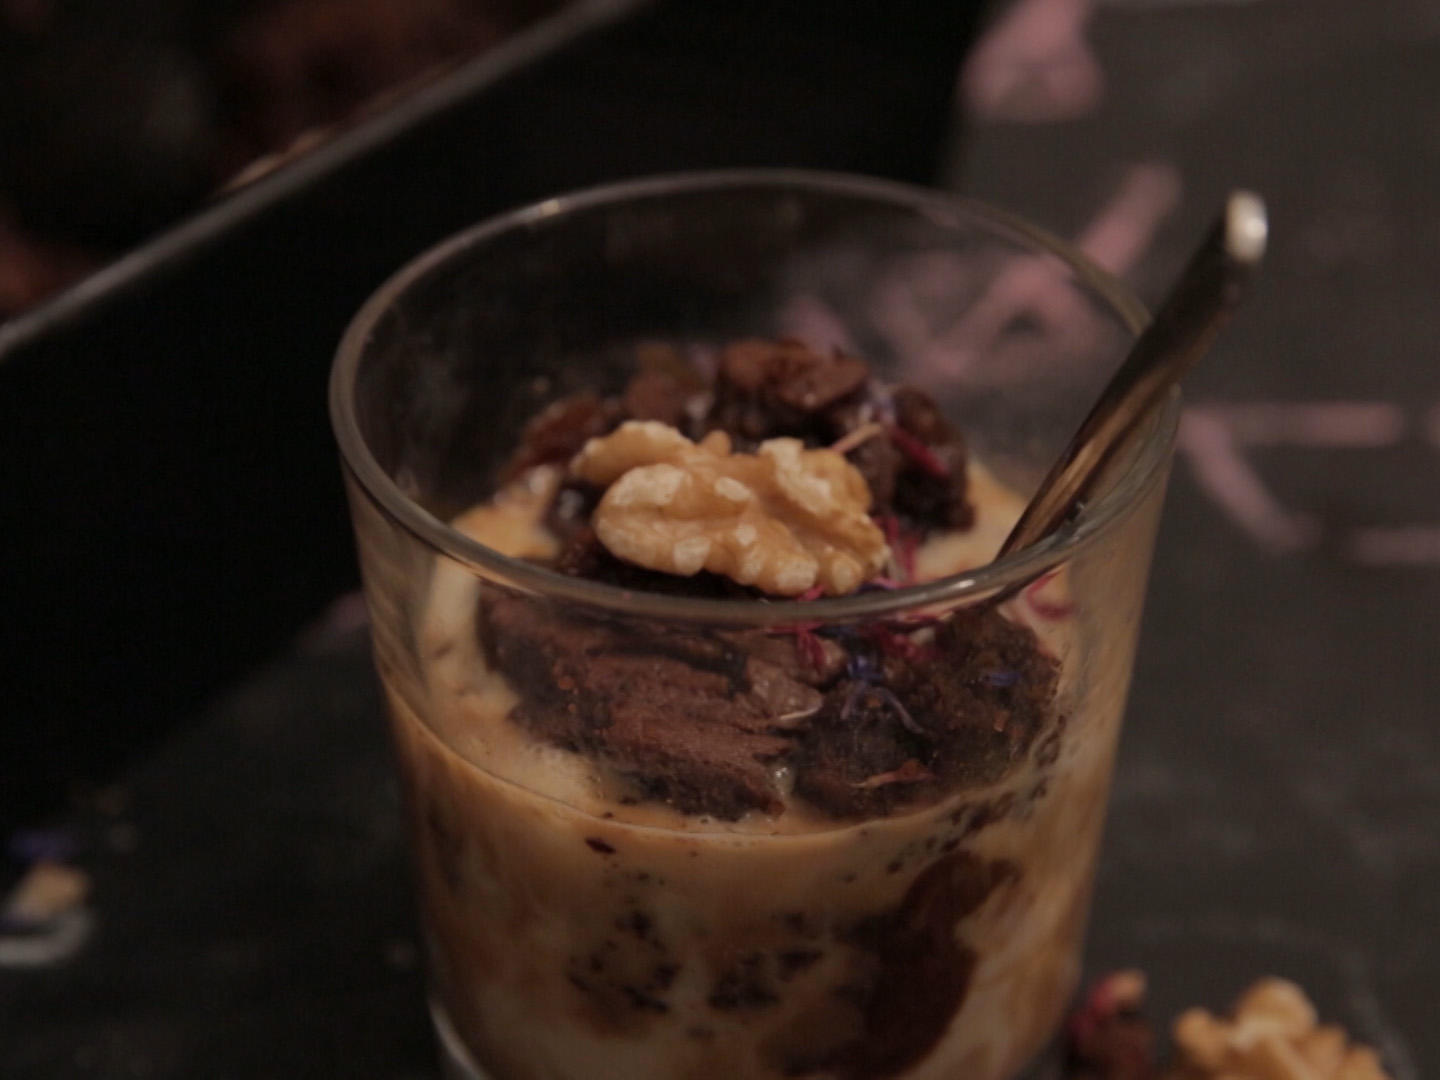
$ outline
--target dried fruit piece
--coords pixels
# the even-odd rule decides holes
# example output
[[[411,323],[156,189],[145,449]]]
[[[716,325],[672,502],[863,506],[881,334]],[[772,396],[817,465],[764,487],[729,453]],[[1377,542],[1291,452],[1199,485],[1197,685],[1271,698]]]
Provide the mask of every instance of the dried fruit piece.
[[[607,489],[591,521],[602,544],[617,557],[650,569],[687,577],[704,569],[775,595],[798,596],[816,586],[829,596],[849,593],[883,568],[888,552],[883,533],[868,516],[871,495],[862,475],[841,455],[826,449],[806,449],[798,439],[775,439],[762,443],[755,454],[732,453],[728,435],[716,430],[696,445],[671,426],[652,421],[631,421],[604,437],[590,440],[571,462],[572,475]]]
[[[528,421],[524,428],[516,451],[500,473],[502,483],[521,477],[526,471],[539,465],[565,463],[590,438],[601,435],[613,428],[619,417],[618,406],[611,400],[601,398],[593,392],[584,392],[554,401]]]
[[[817,429],[829,428],[821,413],[857,393],[865,386],[870,371],[864,361],[840,354],[823,354],[797,341],[744,340],[727,345],[721,357],[708,426],[723,429],[740,439],[757,441],[778,435],[821,436]]]

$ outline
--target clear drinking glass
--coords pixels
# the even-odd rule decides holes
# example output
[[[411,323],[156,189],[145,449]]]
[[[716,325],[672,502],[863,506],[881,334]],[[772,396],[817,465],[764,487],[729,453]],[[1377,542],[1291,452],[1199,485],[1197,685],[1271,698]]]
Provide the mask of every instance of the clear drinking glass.
[[[1143,311],[1120,285],[1063,244],[1000,212],[933,193],[873,180],[781,170],[659,177],[554,199],[478,226],[414,261],[368,301],[341,344],[329,391],[411,829],[437,1030],[451,1074],[510,1080],[818,1077],[1001,1080],[1017,1075],[1052,1039],[1076,983],[1095,861],[1178,410],[1175,398],[1152,415],[1073,526],[1024,552],[989,562],[1018,510],[1142,325]],[[478,543],[473,525],[524,422],[548,401],[584,388],[612,391],[655,349],[702,364],[726,341],[790,337],[863,355],[882,379],[927,389],[968,439],[981,501],[976,526],[944,550],[919,552],[916,584],[813,602],[707,599],[642,592],[560,574],[511,556],[521,542]],[[585,752],[583,722],[569,741],[532,735],[525,710],[573,703],[573,664],[602,654],[618,665],[615,693],[666,695],[675,664],[730,680],[728,693],[759,694],[748,673],[775,643],[964,634],[993,618],[1034,632],[1051,673],[986,668],[985,656],[943,661],[992,714],[1035,678],[1054,679],[1054,706],[1036,718],[977,732],[960,786],[933,792],[920,765],[847,780],[844,739],[823,749],[835,767],[819,781],[752,730],[733,734],[738,786],[764,758],[776,800],[738,816],[691,813],[683,775],[626,785]],[[826,783],[841,785],[846,811],[825,815]],[[575,653],[553,653],[554,634],[578,634]]]

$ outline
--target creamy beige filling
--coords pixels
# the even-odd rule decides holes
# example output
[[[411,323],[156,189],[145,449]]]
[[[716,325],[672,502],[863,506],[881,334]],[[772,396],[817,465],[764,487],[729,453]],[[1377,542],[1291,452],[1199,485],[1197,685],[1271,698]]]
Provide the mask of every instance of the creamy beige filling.
[[[751,814],[734,823],[680,813],[663,805],[616,806],[617,782],[606,767],[584,756],[543,743],[506,719],[519,699],[503,676],[487,667],[473,624],[481,586],[469,571],[442,558],[437,565],[421,641],[430,679],[429,696],[439,706],[428,713],[436,733],[458,754],[475,765],[526,788],[597,816],[610,813],[634,824],[691,831],[758,833],[806,832],[836,828],[835,823],[795,800],[779,815]],[[991,561],[1025,504],[981,465],[970,464],[969,487],[976,512],[973,528],[931,537],[915,554],[916,579],[929,580],[981,566]],[[554,555],[556,541],[540,523],[560,474],[543,466],[501,494],[495,501],[472,509],[453,522],[458,530],[509,556],[544,559]],[[1065,661],[1072,647],[1069,623],[1040,617],[1031,606],[1021,602],[1011,615],[1033,628],[1046,649],[1062,661],[1061,700],[1066,694]],[[1041,586],[1053,603],[1064,602],[1064,581],[1052,580]],[[788,779],[782,768],[776,775],[777,790],[785,795]]]
[[[506,1080],[782,1077],[786,1061],[854,1038],[863,1018],[835,989],[871,961],[847,937],[865,920],[895,909],[921,874],[949,849],[1020,870],[955,927],[955,940],[978,956],[967,994],[936,1046],[900,1075],[907,1080],[1005,1080],[1044,1044],[1073,988],[1124,685],[1124,664],[1099,674],[1078,656],[1074,620],[1054,617],[1068,599],[1063,575],[1041,585],[1036,604],[1018,601],[1014,611],[1061,661],[1060,709],[1071,711],[1056,761],[1043,771],[1033,756],[989,789],[963,791],[909,813],[843,826],[794,800],[781,812],[722,823],[657,804],[621,805],[605,766],[537,740],[507,718],[517,698],[502,676],[488,670],[476,639],[477,584],[466,569],[440,560],[419,637],[429,683],[407,694],[399,679],[387,677],[402,772],[409,787],[424,909],[439,994],[454,1025],[481,1063]],[[916,555],[920,578],[958,572],[989,562],[1021,509],[1021,500],[980,467],[971,466],[975,527],[931,540]],[[554,544],[538,523],[555,479],[542,470],[495,502],[464,514],[457,527],[507,554],[545,558]],[[750,955],[778,956],[812,944],[819,958],[778,984],[777,999],[763,1007],[716,1009],[715,986]],[[972,832],[964,825],[973,808],[1032,793],[1043,778],[1050,789],[1025,809]],[[664,972],[663,1010],[633,999]]]

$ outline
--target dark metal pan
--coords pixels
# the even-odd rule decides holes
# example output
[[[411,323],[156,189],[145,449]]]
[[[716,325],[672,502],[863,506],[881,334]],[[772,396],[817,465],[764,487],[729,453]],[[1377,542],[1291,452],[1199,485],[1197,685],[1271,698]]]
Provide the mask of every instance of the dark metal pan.
[[[0,425],[3,649],[9,670],[0,740],[0,823],[40,815],[78,785],[98,782],[228,681],[266,657],[356,579],[336,463],[324,412],[324,384],[331,352],[350,314],[389,272],[439,238],[503,208],[595,182],[658,171],[743,164],[832,168],[921,181],[932,178],[950,119],[951,90],[980,6],[947,0],[726,0],[580,2],[173,228],[36,310],[0,326]]]

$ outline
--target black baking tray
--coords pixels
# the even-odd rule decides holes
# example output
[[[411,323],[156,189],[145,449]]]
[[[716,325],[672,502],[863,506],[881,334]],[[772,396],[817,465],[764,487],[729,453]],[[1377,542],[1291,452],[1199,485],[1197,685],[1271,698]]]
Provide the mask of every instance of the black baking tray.
[[[389,273],[435,240],[501,209],[592,183],[661,171],[733,165],[787,165],[844,170],[922,182],[933,179],[950,126],[952,87],[983,5],[952,0],[725,0],[603,0],[570,7],[157,237],[43,306],[0,326],[0,536],[0,632],[9,670],[6,721],[0,729],[0,826],[43,815],[153,743],[205,698],[276,650],[333,598],[356,585],[353,551],[323,402],[330,355],[350,314]]]

